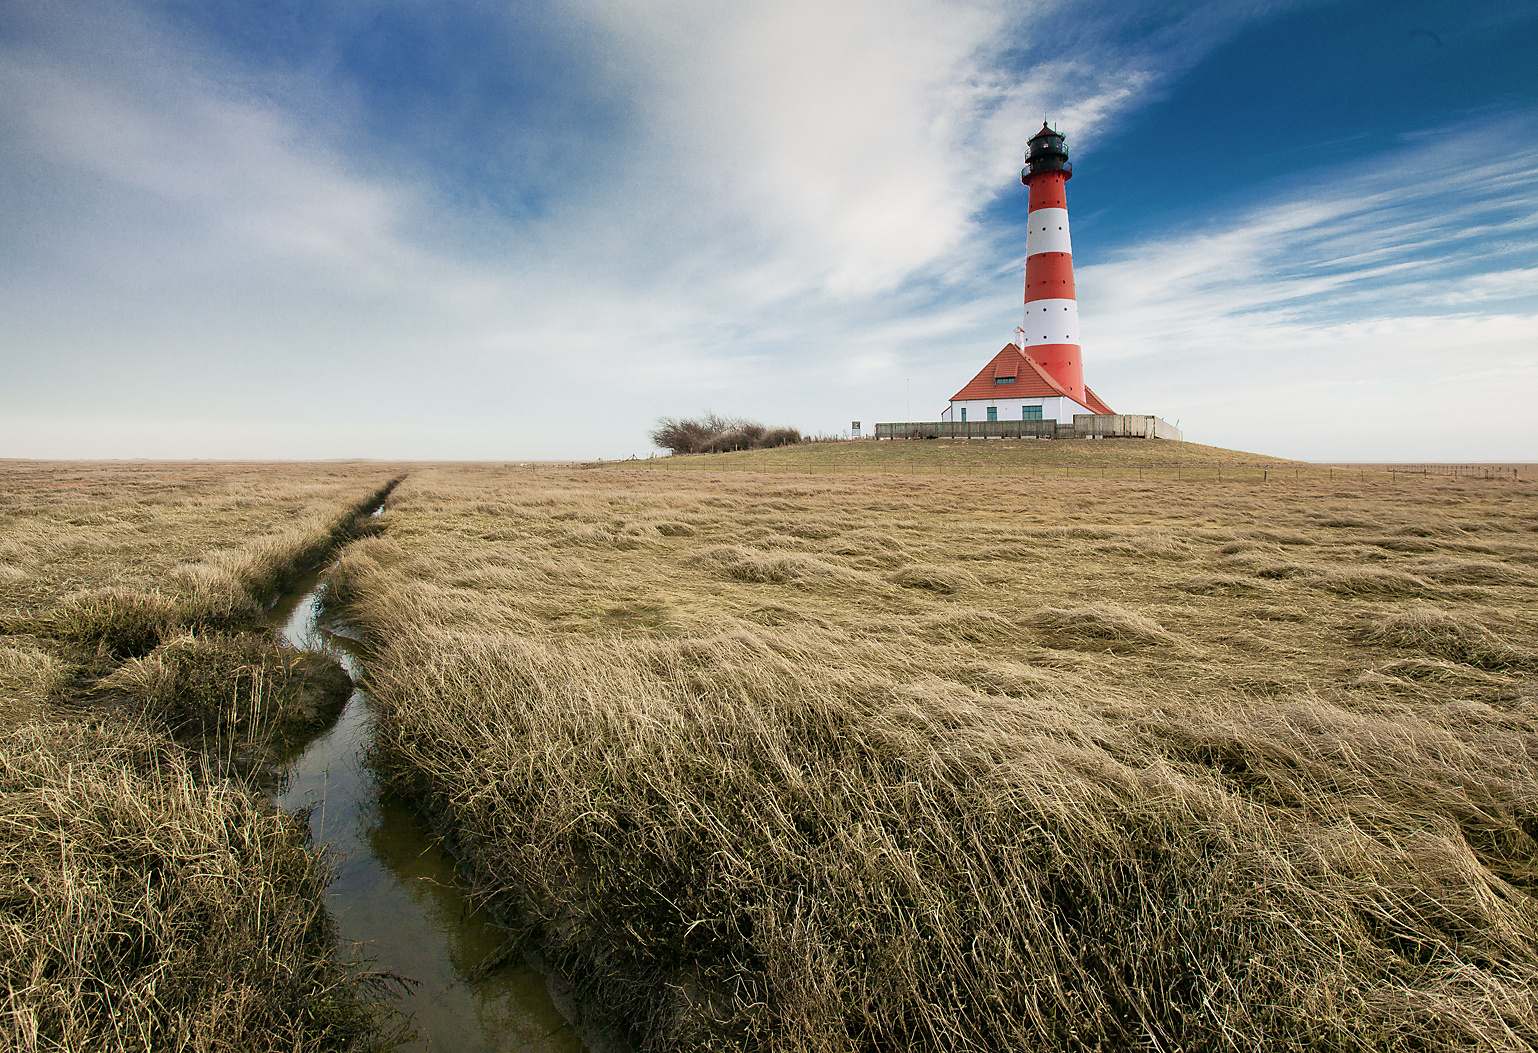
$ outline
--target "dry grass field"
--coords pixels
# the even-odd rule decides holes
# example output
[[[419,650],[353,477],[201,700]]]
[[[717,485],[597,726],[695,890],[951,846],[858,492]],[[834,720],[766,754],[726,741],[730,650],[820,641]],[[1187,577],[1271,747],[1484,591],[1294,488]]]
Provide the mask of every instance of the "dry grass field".
[[[265,608],[289,582],[359,532],[362,512],[381,497],[394,472],[376,465],[109,465],[0,462],[0,946],[5,998],[0,1005],[0,1041],[8,1050],[331,1050],[367,1048],[378,1040],[366,981],[341,957],[323,897],[329,871],[309,843],[306,824],[273,809],[267,790],[250,779],[349,681],[332,662],[283,648],[265,624]]]
[[[381,533],[346,550],[332,589],[372,644],[368,683],[382,709],[375,763],[437,822],[479,890],[643,1050],[1531,1050],[1538,1035],[1538,503],[1525,483],[1299,472],[1240,477],[1050,477],[982,442],[963,454],[1000,459],[986,472],[941,467],[950,450],[906,443],[907,466],[828,465],[796,474],[786,451],[646,465],[567,470],[456,466],[416,469],[388,501]],[[1055,457],[1132,456],[1114,443],[1039,444]]]

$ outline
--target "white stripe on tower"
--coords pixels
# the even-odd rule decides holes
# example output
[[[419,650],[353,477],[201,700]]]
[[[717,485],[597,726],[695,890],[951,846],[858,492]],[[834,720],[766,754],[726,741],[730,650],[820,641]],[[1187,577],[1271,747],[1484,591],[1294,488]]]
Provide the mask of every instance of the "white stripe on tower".
[[[1066,208],[1045,207],[1031,210],[1028,215],[1027,256],[1043,252],[1058,252],[1071,254],[1068,214]]]
[[[1080,344],[1078,315],[1076,299],[1045,299],[1026,302],[1024,309],[1024,320],[1022,328],[1027,348],[1050,344]]]

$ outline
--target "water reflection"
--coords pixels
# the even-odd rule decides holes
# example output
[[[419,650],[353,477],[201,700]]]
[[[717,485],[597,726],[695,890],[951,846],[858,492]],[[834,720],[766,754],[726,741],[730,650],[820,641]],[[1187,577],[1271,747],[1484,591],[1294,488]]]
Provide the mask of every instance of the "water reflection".
[[[575,1053],[584,1047],[550,999],[543,976],[529,967],[485,913],[474,908],[454,882],[453,863],[412,808],[382,796],[370,772],[359,763],[370,720],[367,695],[355,690],[334,726],[313,741],[289,767],[278,802],[287,809],[310,808],[310,825],[315,841],[329,846],[338,872],[327,901],[343,939],[357,944],[376,967],[418,981],[401,1001],[418,1034],[401,1049],[462,1051],[469,1053]],[[271,614],[294,647],[332,649],[356,678],[359,666],[350,641],[317,627],[319,575],[303,582]]]

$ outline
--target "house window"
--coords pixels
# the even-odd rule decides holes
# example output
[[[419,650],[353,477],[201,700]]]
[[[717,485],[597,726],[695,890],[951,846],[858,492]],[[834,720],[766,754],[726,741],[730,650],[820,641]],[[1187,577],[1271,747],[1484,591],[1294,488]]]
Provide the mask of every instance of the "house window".
[[[1016,381],[1016,377],[995,377],[995,384],[1014,384]]]
[[[998,418],[997,406],[990,406],[986,408],[987,418],[988,422],[995,422]]]
[[[966,422],[967,418],[967,409],[963,407],[960,412],[961,414],[960,418],[961,422]]]
[[[1039,405],[1033,406],[1024,406],[1022,410],[1022,420],[1039,420],[1043,419],[1042,415],[1043,407]]]

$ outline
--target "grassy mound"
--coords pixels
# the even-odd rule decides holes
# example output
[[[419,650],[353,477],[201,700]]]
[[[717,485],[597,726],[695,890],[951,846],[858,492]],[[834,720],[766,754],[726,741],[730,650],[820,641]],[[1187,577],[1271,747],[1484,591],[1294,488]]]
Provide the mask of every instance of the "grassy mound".
[[[1138,467],[1143,465],[1149,478],[1177,477],[1182,466],[1189,470],[1204,469],[1202,478],[1213,477],[1216,466],[1229,465],[1229,478],[1262,478],[1266,468],[1279,480],[1283,469],[1289,479],[1295,469],[1312,477],[1330,471],[1270,456],[1170,440],[1034,440],[956,439],[950,440],[837,441],[805,443],[771,449],[702,454],[606,464],[608,469],[637,468],[674,470],[821,471],[921,472],[966,469],[1028,474],[1053,471],[1065,477],[1138,477]]]
[[[147,657],[127,661],[94,687],[98,696],[128,701],[171,731],[177,738],[222,755],[237,751],[245,761],[274,760],[344,702],[353,684],[344,670],[329,656],[313,652],[297,652],[262,634],[198,635],[188,633],[158,646]]]

